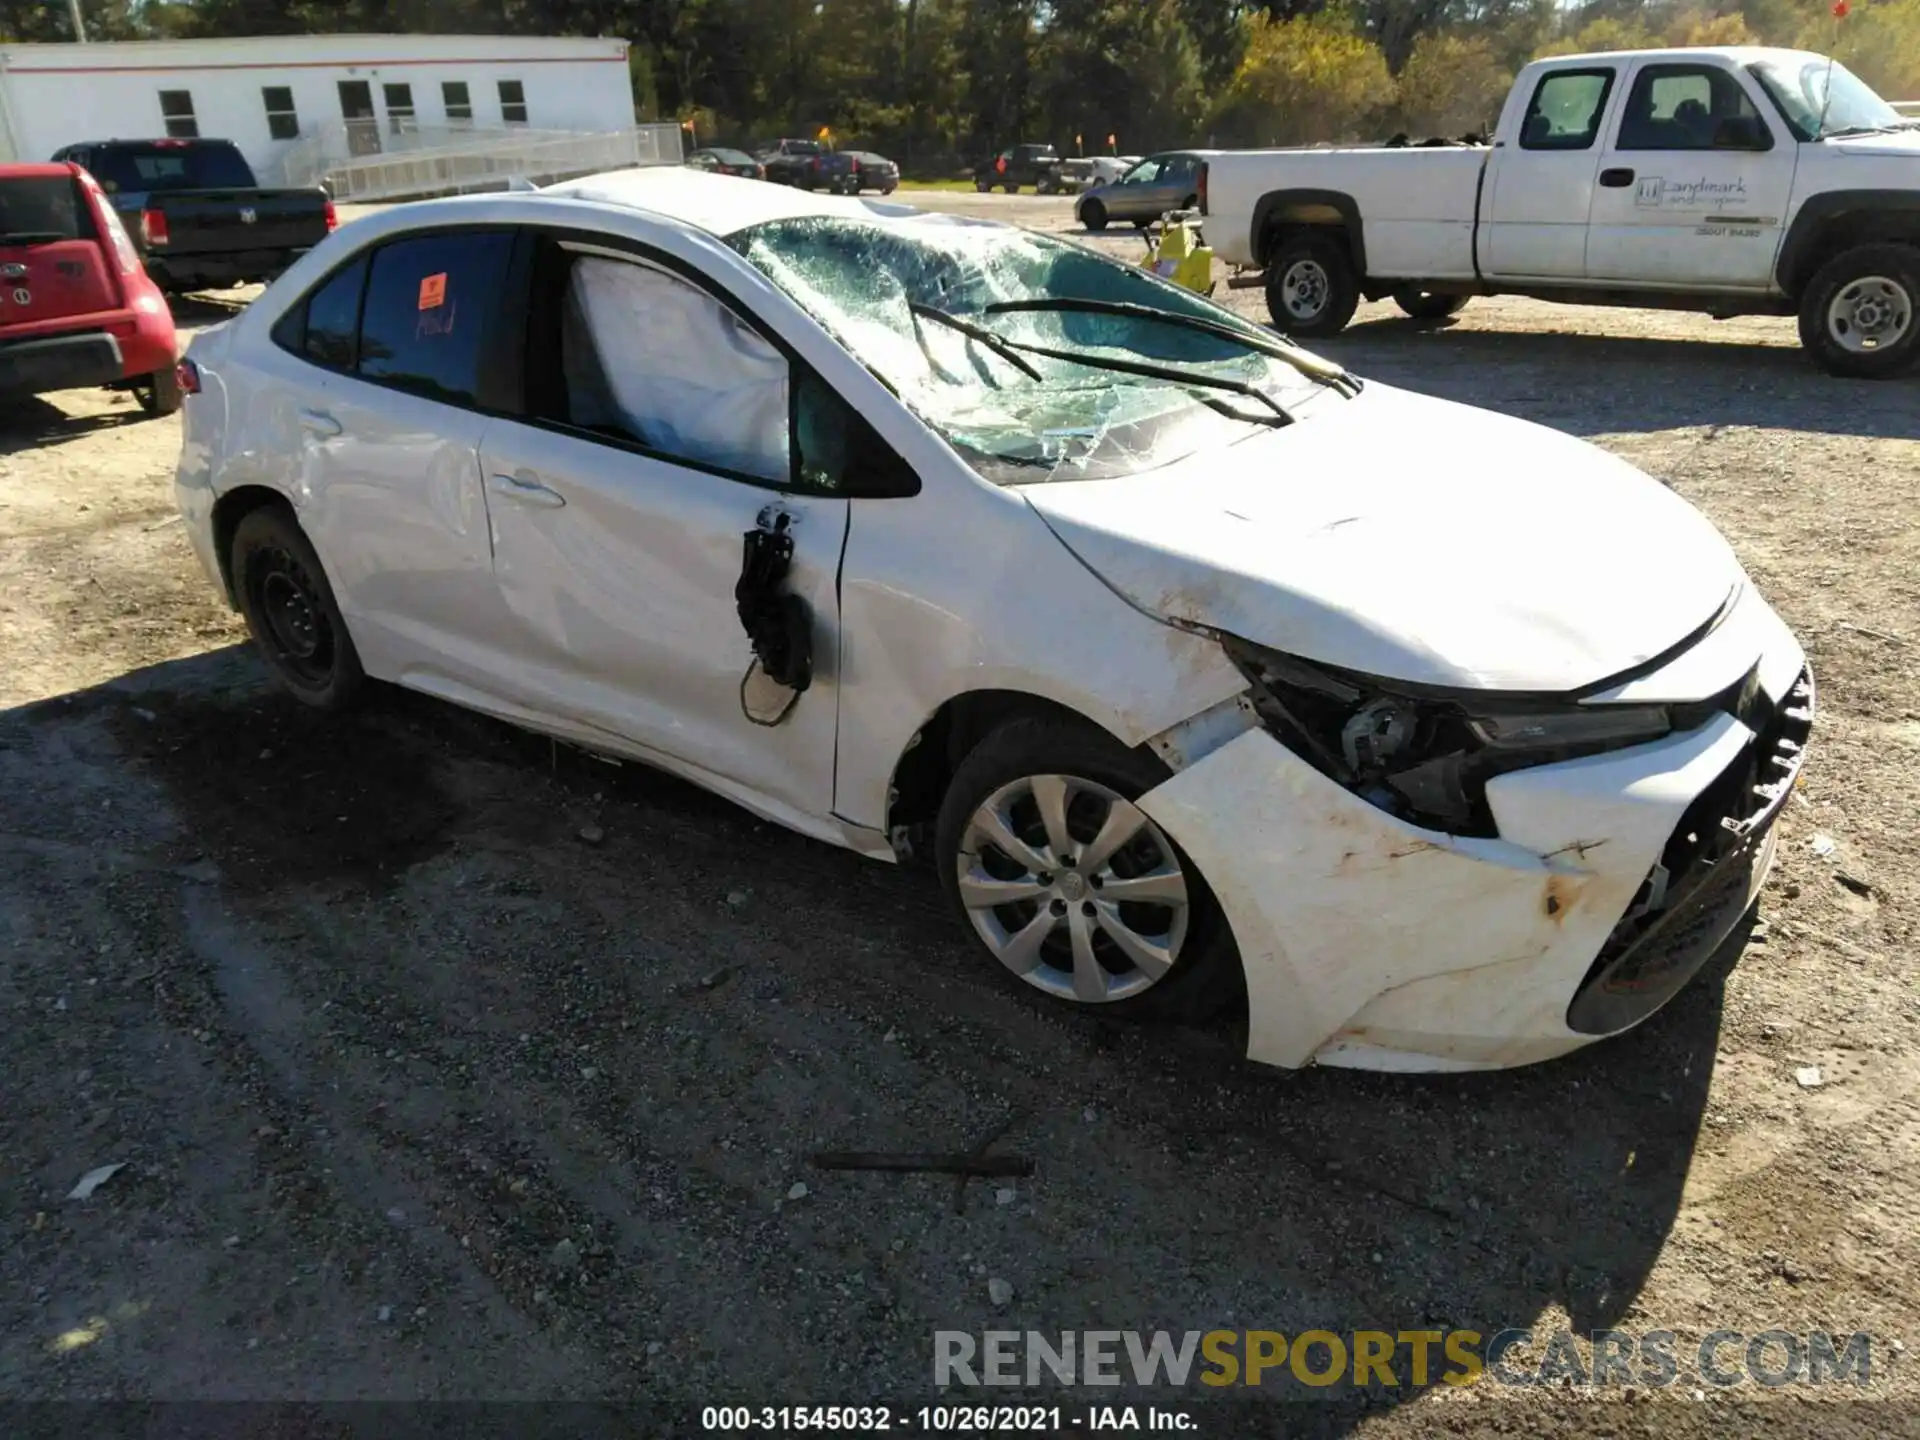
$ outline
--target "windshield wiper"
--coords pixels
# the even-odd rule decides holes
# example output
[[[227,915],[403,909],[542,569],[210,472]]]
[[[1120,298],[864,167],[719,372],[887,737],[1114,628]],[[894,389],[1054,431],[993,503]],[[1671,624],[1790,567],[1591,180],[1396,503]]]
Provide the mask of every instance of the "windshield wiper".
[[[1136,303],[1065,297],[994,302],[983,307],[982,314],[1064,312],[1099,314],[1157,322],[1235,341],[1247,348],[1282,360],[1304,375],[1350,395],[1358,393],[1359,382],[1341,367],[1320,364],[1296,347],[1278,340],[1272,341],[1218,321],[1186,315]]]
[[[907,307],[910,314],[942,324],[981,343],[1035,381],[1043,378],[1038,370],[1018,354],[1012,344],[992,331],[935,307],[911,303]]]
[[[1179,385],[1219,390],[1244,396],[1265,405],[1275,413],[1271,416],[1245,416],[1246,421],[1279,427],[1293,423],[1294,417],[1280,402],[1248,383],[1162,366],[1008,340],[995,336],[1001,345],[1029,354],[1094,368],[1158,379]]]

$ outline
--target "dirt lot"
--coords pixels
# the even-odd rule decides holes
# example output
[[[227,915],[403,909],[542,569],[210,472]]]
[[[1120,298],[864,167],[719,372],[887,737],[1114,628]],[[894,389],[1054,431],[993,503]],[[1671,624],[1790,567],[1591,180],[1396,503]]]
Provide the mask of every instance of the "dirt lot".
[[[696,1430],[702,1403],[928,1403],[935,1329],[1673,1329],[1683,1359],[1709,1330],[1874,1332],[1872,1388],[1717,1392],[1688,1377],[1659,1392],[1377,1388],[1318,1404],[1224,1409],[1196,1391],[1157,1395],[1217,1434],[1914,1433],[1920,1412],[1910,1353],[1920,1315],[1920,837],[1920,381],[1874,386],[1823,378],[1799,355],[1789,324],[1477,301],[1450,327],[1421,329],[1374,305],[1326,351],[1371,377],[1518,413],[1596,440],[1671,484],[1717,521],[1811,652],[1824,710],[1753,941],[1630,1036],[1526,1072],[1438,1080],[1257,1070],[1236,1059],[1231,1034],[1134,1029],[1052,1014],[986,974],[926,881],[791,837],[671,779],[600,764],[429,702],[390,694],[343,724],[312,720],[268,687],[171,518],[177,423],[142,421],[131,401],[63,393],[0,422],[0,1398],[599,1398],[650,1402],[648,1434]],[[816,1149],[971,1149],[991,1135],[1038,1166],[1031,1180],[972,1183],[811,1171]],[[987,208],[1058,228],[1062,202],[1002,201]],[[91,1201],[64,1199],[85,1171],[118,1163]],[[1434,554],[1436,585],[1476,556]]]

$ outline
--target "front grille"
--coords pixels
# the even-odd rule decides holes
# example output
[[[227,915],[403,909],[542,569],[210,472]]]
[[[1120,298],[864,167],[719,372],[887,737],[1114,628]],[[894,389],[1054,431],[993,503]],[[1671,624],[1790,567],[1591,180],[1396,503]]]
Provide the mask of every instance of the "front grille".
[[[1810,670],[1803,670],[1783,703],[1769,707],[1754,683],[1743,686],[1732,711],[1757,730],[1754,741],[1688,807],[1626,913],[1607,940],[1568,1007],[1567,1025],[1582,1034],[1609,1034],[1643,1020],[1687,983],[1738,924],[1752,889],[1755,872],[1769,858],[1771,829],[1798,775],[1813,720],[1814,688]]]

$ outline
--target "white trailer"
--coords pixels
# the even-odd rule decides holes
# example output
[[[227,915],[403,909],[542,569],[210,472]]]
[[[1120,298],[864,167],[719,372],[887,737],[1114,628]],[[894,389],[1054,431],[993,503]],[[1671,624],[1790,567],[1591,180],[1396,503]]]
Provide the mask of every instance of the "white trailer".
[[[539,149],[562,137],[635,135],[626,40],[613,38],[381,35],[302,35],[180,41],[0,45],[0,160],[44,160],[63,145],[114,138],[215,137],[234,141],[264,183],[317,184],[338,169],[365,172],[368,160],[442,152]],[[639,160],[679,158],[677,139],[667,157],[653,131],[672,127],[648,127]],[[606,168],[598,153],[586,168]]]

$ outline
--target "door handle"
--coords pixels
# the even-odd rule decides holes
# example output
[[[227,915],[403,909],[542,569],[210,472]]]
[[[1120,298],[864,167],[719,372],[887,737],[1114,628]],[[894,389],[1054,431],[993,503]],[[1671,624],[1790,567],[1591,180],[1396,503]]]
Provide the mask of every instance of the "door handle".
[[[531,476],[496,474],[491,475],[490,488],[494,494],[525,504],[546,508],[559,508],[567,504],[563,496]]]
[[[334,417],[324,411],[314,410],[302,410],[299,415],[299,422],[302,428],[313,434],[325,437],[339,436],[342,432],[342,426]]]
[[[1630,168],[1619,167],[1602,170],[1599,175],[1599,182],[1601,186],[1609,188],[1623,188],[1633,183],[1636,173]]]

